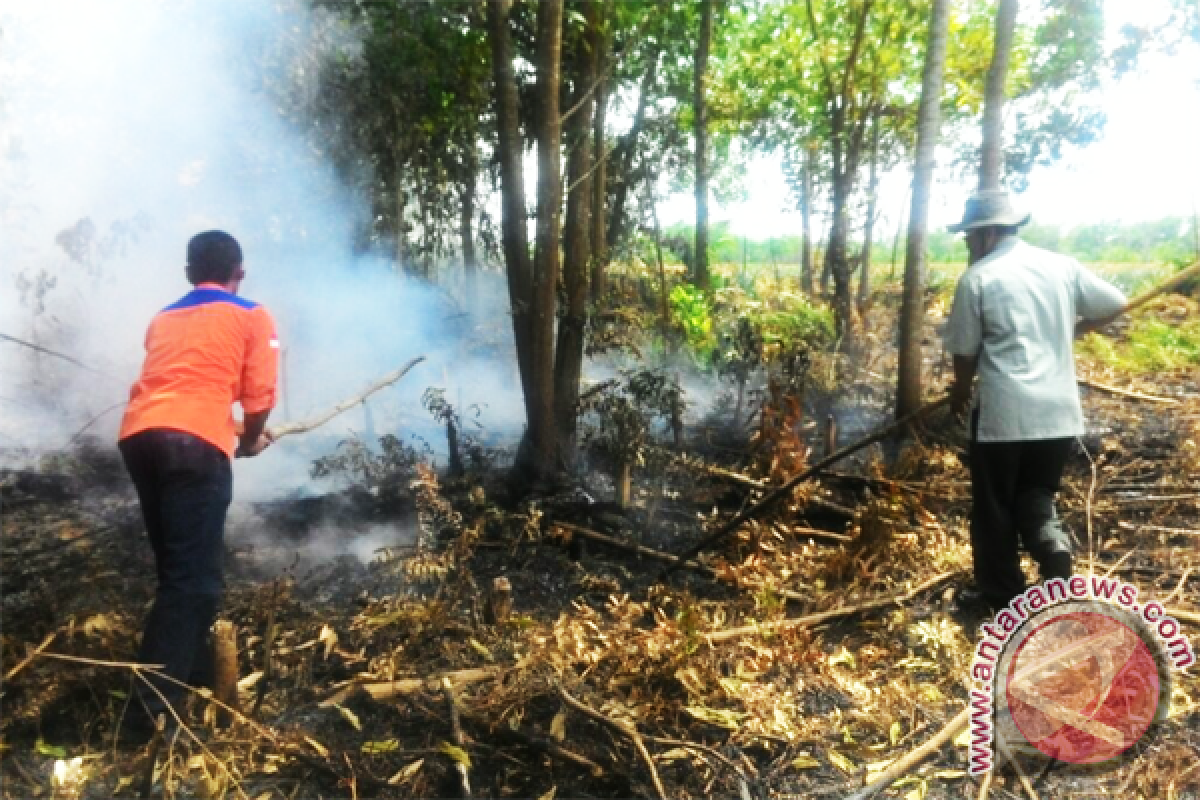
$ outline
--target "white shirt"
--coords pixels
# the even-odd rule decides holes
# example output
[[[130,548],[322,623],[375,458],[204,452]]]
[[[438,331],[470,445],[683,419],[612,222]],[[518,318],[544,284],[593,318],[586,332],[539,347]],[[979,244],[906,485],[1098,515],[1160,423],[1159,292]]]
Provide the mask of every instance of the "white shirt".
[[[1121,291],[1081,266],[1076,260],[1038,248],[1012,236],[1002,240],[993,252],[968,268],[958,283],[951,314],[943,336],[947,351],[955,355],[978,357],[979,389],[976,402],[979,414],[977,441],[1021,441],[1079,436],[1085,431],[1074,367],[1073,349],[1074,329],[1079,317],[1090,320],[1109,317],[1123,308],[1127,300]]]

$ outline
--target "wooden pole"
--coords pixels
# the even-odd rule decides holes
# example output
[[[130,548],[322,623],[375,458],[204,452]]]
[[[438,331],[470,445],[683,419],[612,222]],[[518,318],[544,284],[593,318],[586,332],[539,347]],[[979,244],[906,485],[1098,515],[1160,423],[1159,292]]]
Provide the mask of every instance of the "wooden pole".
[[[1188,280],[1200,276],[1200,261],[1174,275],[1167,280],[1130,301],[1126,305],[1120,313],[1127,314],[1163,294],[1177,287]]]

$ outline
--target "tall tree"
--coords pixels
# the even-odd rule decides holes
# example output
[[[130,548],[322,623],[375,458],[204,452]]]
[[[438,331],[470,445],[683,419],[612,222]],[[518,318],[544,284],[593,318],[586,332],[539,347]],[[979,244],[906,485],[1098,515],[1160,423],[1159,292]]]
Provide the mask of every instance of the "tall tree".
[[[919,408],[922,400],[922,364],[921,345],[924,316],[923,300],[925,247],[931,190],[940,122],[940,97],[942,89],[946,54],[949,0],[934,0],[930,17],[920,104],[918,111],[918,126],[911,206],[906,252],[903,294],[900,318],[896,416],[901,418]]]
[[[595,63],[597,78],[593,130],[593,156],[596,162],[591,180],[592,195],[590,224],[591,228],[591,270],[589,284],[591,302],[596,308],[601,305],[605,290],[604,279],[607,266],[608,252],[606,239],[607,205],[608,146],[606,134],[606,124],[611,82],[609,76],[611,29],[614,23],[613,2],[609,0],[602,12],[602,23],[595,34],[597,39]]]
[[[562,190],[561,168],[560,69],[562,38],[563,0],[540,0],[537,10],[536,78],[538,191],[530,340],[533,400],[527,431],[529,445],[525,450],[528,461],[523,465],[534,480],[551,481],[557,472],[558,456],[554,393],[554,364],[557,287],[560,270],[560,241]]]
[[[555,355],[554,390],[559,443],[565,458],[570,459],[573,453],[587,319],[589,266],[592,256],[593,149],[594,145],[593,113],[597,74],[597,54],[601,45],[600,0],[582,0],[585,28],[574,47],[571,61],[572,105],[567,123],[566,147],[569,153],[567,175],[568,192],[563,252],[563,281],[565,308],[558,325],[558,337]]]
[[[537,385],[532,379],[534,373],[531,316],[533,305],[533,269],[530,261],[526,214],[526,197],[522,164],[523,146],[520,128],[518,91],[513,63],[513,53],[509,26],[513,0],[489,0],[487,5],[496,111],[502,206],[501,239],[509,291],[518,369],[521,381],[527,420],[532,420],[538,411],[533,401]]]
[[[1018,10],[1018,0],[999,0],[996,13],[995,30],[992,58],[986,81],[982,130],[982,146],[979,188],[985,190],[1000,188],[1004,170],[1003,115],[1005,99],[1005,86],[1008,73]]]
[[[707,76],[712,34],[714,0],[701,0],[701,19],[694,64],[694,96],[693,100],[695,157],[695,227],[694,280],[702,289],[710,286],[708,256],[709,215],[708,211],[709,177],[707,157],[708,137]]]

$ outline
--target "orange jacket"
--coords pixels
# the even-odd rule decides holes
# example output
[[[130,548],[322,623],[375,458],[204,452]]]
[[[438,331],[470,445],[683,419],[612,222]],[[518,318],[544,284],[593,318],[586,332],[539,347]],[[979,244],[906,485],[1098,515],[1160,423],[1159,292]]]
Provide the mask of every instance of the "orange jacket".
[[[216,446],[232,458],[237,437],[231,404],[239,401],[247,414],[272,409],[276,401],[277,356],[279,345],[271,315],[262,306],[236,296],[217,284],[200,284],[180,300],[157,314],[150,324],[145,341],[147,353],[141,375],[132,388],[119,436],[120,440],[149,429],[169,429],[190,433]]]

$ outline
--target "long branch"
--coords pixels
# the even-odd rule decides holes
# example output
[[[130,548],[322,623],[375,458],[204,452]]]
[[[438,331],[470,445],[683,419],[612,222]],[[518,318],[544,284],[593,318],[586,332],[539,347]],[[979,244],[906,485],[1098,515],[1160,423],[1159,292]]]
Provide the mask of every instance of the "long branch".
[[[273,440],[284,436],[309,432],[323,425],[340,414],[360,404],[373,394],[397,382],[417,364],[425,360],[423,355],[412,359],[402,367],[385,376],[360,393],[338,404],[331,409],[306,421],[287,424],[270,428],[268,432]]]

